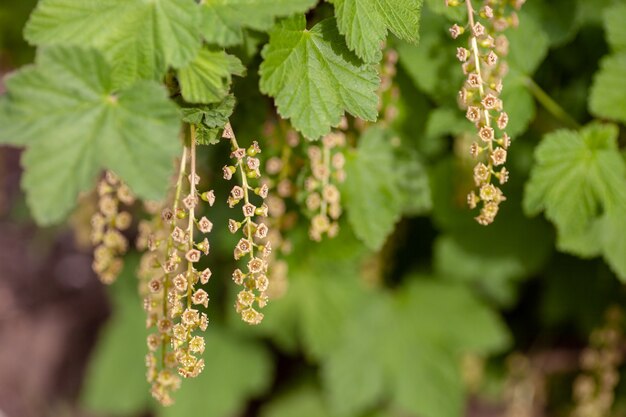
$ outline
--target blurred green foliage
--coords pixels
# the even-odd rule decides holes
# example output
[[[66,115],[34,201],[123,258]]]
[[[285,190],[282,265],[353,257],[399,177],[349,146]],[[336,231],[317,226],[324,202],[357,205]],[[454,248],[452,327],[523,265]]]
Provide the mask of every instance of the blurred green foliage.
[[[511,121],[508,130],[514,140],[510,155],[511,182],[506,186],[507,199],[494,225],[485,228],[474,223],[464,198],[473,184],[463,135],[474,129],[457,107],[456,95],[463,79],[447,29],[462,13],[444,8],[441,0],[427,0],[422,11],[419,46],[391,37],[387,43],[399,52],[398,73],[393,83],[399,87],[398,118],[392,123],[369,126],[347,157],[347,179],[341,190],[347,215],[338,238],[318,244],[308,241],[303,222],[290,235],[294,251],[286,258],[289,268],[287,292],[268,306],[263,324],[255,329],[242,325],[232,310],[233,292],[229,286],[233,238],[225,233],[212,240],[211,324],[207,332],[206,369],[197,380],[184,382],[174,407],[162,409],[152,403],[144,377],[145,331],[134,274],[136,255],[131,255],[119,284],[109,289],[115,312],[103,330],[85,380],[81,404],[95,412],[129,416],[147,410],[164,417],[259,415],[263,417],[452,417],[462,415],[468,390],[461,359],[468,355],[485,359],[497,372],[487,372],[475,394],[483,394],[501,383],[505,355],[513,351],[583,344],[609,304],[626,301],[620,281],[626,278],[626,175],[624,146],[626,114],[626,7],[619,1],[530,0],[525,7],[518,30],[510,30],[510,68],[502,97]],[[246,39],[244,47],[229,50],[249,66],[247,76],[235,81],[234,91],[238,101],[232,121],[241,137],[252,139],[261,133],[269,105],[258,92],[259,45],[265,36],[236,26],[236,38]],[[19,34],[33,2],[13,0],[0,5],[0,46],[10,65],[19,66],[33,56]],[[227,150],[221,145],[200,152],[204,162],[217,167]],[[208,138],[216,134],[208,106],[205,113],[186,116],[205,118]],[[226,222],[228,210],[214,208],[215,223]],[[224,200],[228,190],[218,184],[217,197]],[[276,13],[272,13],[260,25],[266,31]],[[551,404],[555,410],[567,410],[568,404]]]

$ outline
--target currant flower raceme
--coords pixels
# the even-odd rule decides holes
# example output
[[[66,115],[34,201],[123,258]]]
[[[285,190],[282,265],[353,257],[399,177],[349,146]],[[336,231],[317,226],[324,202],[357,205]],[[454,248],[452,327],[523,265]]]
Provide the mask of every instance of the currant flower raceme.
[[[213,225],[205,215],[198,219],[196,214],[202,201],[212,206],[215,200],[213,190],[200,193],[197,188],[201,181],[196,171],[196,137],[195,126],[191,125],[189,146],[184,149],[180,164],[173,198],[169,206],[163,208],[151,223],[140,223],[139,230],[138,249],[147,251],[142,259],[139,274],[143,281],[144,307],[148,315],[147,327],[156,330],[148,336],[147,342],[149,350],[146,361],[148,367],[147,378],[152,385],[151,394],[164,405],[173,404],[171,393],[181,385],[181,378],[197,377],[204,368],[204,360],[198,356],[204,352],[204,339],[196,332],[206,330],[209,317],[200,309],[207,308],[209,301],[208,293],[197,286],[206,284],[211,276],[211,269],[200,270],[197,266],[203,255],[208,255],[210,251],[209,241],[205,236],[196,240],[197,235],[206,235],[212,231]]]
[[[262,309],[267,305],[268,299],[267,291],[269,286],[268,273],[268,261],[272,251],[268,238],[269,229],[266,223],[269,210],[265,200],[268,196],[269,190],[268,184],[260,182],[260,162],[257,155],[262,151],[256,141],[246,149],[240,147],[231,126],[227,124],[222,138],[229,140],[231,144],[231,158],[234,164],[223,167],[224,179],[231,180],[239,172],[242,184],[233,186],[227,201],[231,208],[241,207],[240,220],[229,219],[229,230],[233,233],[241,231],[243,236],[238,242],[234,250],[234,257],[237,261],[247,257],[244,270],[237,268],[233,273],[233,282],[243,287],[237,296],[235,307],[236,311],[240,314],[243,321],[251,325],[256,325],[262,322],[264,315],[257,309]],[[257,196],[256,200],[260,202],[255,205],[252,200],[252,195]]]
[[[488,225],[493,222],[499,210],[499,203],[506,200],[499,188],[492,184],[495,179],[500,185],[508,182],[509,174],[505,167],[510,140],[505,131],[510,116],[503,110],[503,104],[499,96],[503,88],[502,81],[508,70],[505,58],[508,53],[508,40],[501,32],[510,27],[515,27],[519,24],[516,12],[523,4],[525,0],[484,0],[478,12],[470,0],[446,0],[447,7],[460,7],[464,2],[468,13],[468,25],[464,27],[454,24],[450,29],[451,36],[456,39],[467,33],[468,47],[457,47],[456,56],[462,64],[462,69],[467,78],[465,84],[459,92],[459,104],[466,112],[466,118],[476,126],[479,140],[471,143],[469,154],[478,161],[474,169],[474,181],[479,193],[472,191],[467,198],[470,209],[480,208],[480,214],[474,218],[480,225]]]
[[[117,278],[123,267],[123,256],[128,248],[128,239],[121,233],[130,227],[132,222],[131,214],[127,211],[120,211],[120,203],[130,207],[135,201],[135,197],[129,188],[112,171],[107,171],[97,187],[98,201],[98,212],[91,217],[91,232],[90,236],[91,242],[95,247],[92,268],[104,284],[112,284]]]

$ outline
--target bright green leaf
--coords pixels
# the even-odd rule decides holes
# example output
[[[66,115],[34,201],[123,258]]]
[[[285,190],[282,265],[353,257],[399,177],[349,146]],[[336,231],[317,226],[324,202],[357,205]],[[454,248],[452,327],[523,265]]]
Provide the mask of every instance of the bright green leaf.
[[[329,0],[335,7],[335,14],[340,33],[345,35],[348,46],[360,57],[367,62],[378,62],[382,58],[381,45],[386,39],[389,30],[399,38],[416,44],[419,37],[419,27],[422,0]]]
[[[232,74],[241,76],[245,74],[245,68],[237,58],[222,51],[201,50],[197,57],[186,66],[178,70],[178,78],[183,98],[188,102],[195,103],[212,103],[219,102],[228,94],[232,80],[231,76]]]
[[[614,6],[606,9],[604,17],[604,27],[605,25],[607,39],[612,48],[616,51],[626,51],[626,26],[624,22],[626,21],[626,4],[622,3],[616,3]]]
[[[342,340],[324,365],[322,374],[330,403],[336,415],[355,415],[380,402],[384,396],[391,400],[391,405],[405,410],[410,413],[427,417],[457,417],[462,409],[463,390],[459,372],[458,354],[472,352],[483,354],[501,350],[508,344],[507,332],[497,316],[473,297],[466,287],[439,283],[413,276],[408,285],[400,289],[394,297],[382,296],[372,300],[368,307],[349,321]]]
[[[589,100],[589,107],[591,112],[596,116],[620,121],[626,124],[626,78],[624,75],[626,72],[626,53],[607,56],[600,61],[600,70],[595,74]]]
[[[55,47],[43,51],[38,57],[36,65],[23,70],[7,80],[10,125],[0,133],[0,141],[28,145],[23,160],[25,170],[23,185],[34,217],[41,225],[59,222],[72,209],[79,193],[91,187],[98,172],[104,168],[114,171],[142,198],[159,199],[163,197],[172,172],[172,160],[179,152],[181,146],[178,137],[180,125],[176,106],[168,100],[165,89],[153,82],[143,81],[125,90],[113,91],[109,67],[101,55],[95,51],[69,47]]]
[[[519,27],[508,30],[507,34],[510,43],[509,54],[506,58],[510,66],[527,75],[532,75],[547,55],[549,46],[549,40],[548,36],[539,24],[528,14],[522,13],[520,16],[520,22]]]
[[[345,198],[348,220],[356,236],[360,239],[370,248],[374,250],[379,250],[401,216],[405,199],[403,191],[400,187],[400,179],[395,160],[390,133],[379,128],[372,128],[361,136],[358,147],[355,153],[349,156],[346,164],[346,180],[342,187],[342,194]]]
[[[95,47],[105,54],[111,63],[115,72],[114,79],[118,85],[128,85],[138,79],[158,79],[163,76],[168,66],[181,67],[190,62],[196,55],[200,47],[199,18],[200,11],[194,0],[41,0],[32,15],[25,30],[25,36],[28,41],[37,45],[53,45],[57,44],[89,46]]]
[[[334,19],[327,19],[317,24],[311,29],[307,31],[305,17],[300,15],[280,22],[270,33],[270,42],[264,48],[262,53],[264,60],[260,68],[261,79],[260,83],[261,91],[275,98],[275,102],[279,112],[283,118],[291,119],[292,125],[309,139],[316,139],[330,132],[330,127],[338,125],[345,111],[366,120],[375,120],[377,116],[377,105],[378,99],[376,92],[379,80],[373,67],[362,63],[348,49],[343,38],[337,31]]]
[[[228,122],[234,110],[235,104],[235,99],[233,95],[228,95],[223,100],[218,103],[202,105],[194,105],[184,104],[181,108],[182,120],[187,123],[194,124],[196,127],[197,143],[203,145],[214,144],[218,143],[221,137],[220,133]]]
[[[298,13],[304,13],[316,4],[318,0],[213,0],[201,2],[202,16],[201,31],[207,42],[227,47],[243,43],[243,29],[247,28],[260,31],[268,31],[274,23],[274,19],[278,17],[286,17]]]
[[[626,279],[626,267],[622,251],[626,245],[626,223],[623,219],[626,208],[626,164],[617,147],[617,126],[592,124],[579,132],[561,130],[547,135],[536,151],[536,164],[526,188],[526,193],[524,202],[526,211],[530,214],[535,214],[543,210],[547,218],[555,223],[558,233],[557,245],[560,249],[591,257],[602,252],[609,264],[622,279]]]

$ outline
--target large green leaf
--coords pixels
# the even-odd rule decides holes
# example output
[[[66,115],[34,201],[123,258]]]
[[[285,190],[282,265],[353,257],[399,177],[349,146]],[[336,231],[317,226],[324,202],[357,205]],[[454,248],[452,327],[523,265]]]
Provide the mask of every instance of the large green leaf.
[[[399,38],[416,44],[419,37],[419,27],[422,0],[329,0],[335,7],[335,13],[339,30],[346,38],[347,43],[350,49],[367,62],[377,62],[382,58],[381,45],[386,39],[388,30]]]
[[[508,336],[502,323],[490,310],[476,300],[465,287],[412,277],[410,283],[401,289],[394,297],[383,295],[372,300],[368,308],[352,318],[344,332],[344,337],[323,366],[323,377],[334,415],[356,415],[381,401],[383,396],[391,400],[391,405],[413,414],[429,417],[454,417],[459,415],[462,409],[463,390],[458,367],[459,354],[464,352],[489,353],[502,349],[508,342]]]
[[[530,214],[536,214],[543,210],[547,218],[555,224],[558,232],[557,247],[584,256],[593,256],[602,253],[609,264],[622,279],[626,279],[626,263],[623,256],[623,251],[626,246],[626,223],[623,219],[626,214],[626,164],[617,147],[617,127],[612,125],[591,124],[580,132],[562,130],[547,135],[537,149],[535,154],[536,164],[526,188],[524,203],[526,211]]]
[[[245,68],[239,60],[239,59],[222,51],[201,50],[196,58],[186,66],[178,70],[178,79],[183,97],[187,102],[196,103],[213,103],[221,101],[228,94],[232,79],[232,74],[241,76],[245,74]]]
[[[244,42],[243,29],[247,28],[262,31],[270,30],[276,17],[285,17],[297,13],[305,12],[316,4],[318,0],[211,0],[201,2],[202,12],[202,20],[201,27],[202,33],[207,42],[225,46],[232,46]]]
[[[381,248],[389,234],[393,231],[395,224],[400,218],[407,198],[401,185],[398,167],[395,161],[390,132],[377,128],[371,128],[361,136],[356,152],[348,156],[346,167],[346,180],[342,187],[342,194],[345,198],[348,220],[357,237],[363,241],[370,249],[377,250]]]
[[[159,79],[164,73],[168,66],[181,67],[190,62],[198,52],[201,43],[199,29],[200,11],[194,0],[41,0],[32,15],[25,30],[25,36],[28,41],[38,45],[69,44],[95,47],[102,51],[113,65],[116,83],[126,85],[137,79]]]
[[[330,127],[338,125],[345,111],[366,120],[375,120],[377,116],[377,105],[378,99],[376,92],[379,80],[373,67],[362,63],[347,47],[343,38],[337,31],[334,19],[326,19],[307,31],[305,17],[301,15],[280,22],[270,33],[270,42],[263,50],[264,61],[260,68],[261,79],[260,83],[261,91],[275,98],[277,108],[282,117],[291,119],[292,125],[310,139],[316,139],[330,132]]]
[[[620,121],[626,124],[626,77],[623,76],[626,72],[626,53],[619,53],[621,54],[610,55],[602,59],[600,63],[600,70],[595,74],[590,96],[589,101],[589,107],[591,112],[597,116]]]
[[[589,110],[596,116],[626,123],[626,78],[624,74],[626,70],[626,31],[624,23],[626,19],[626,5],[617,3],[612,7],[606,9],[604,16],[604,24],[607,35],[607,39],[614,53],[602,59],[600,63],[600,70],[595,74],[589,100]]]
[[[181,146],[178,137],[180,125],[176,106],[168,100],[165,89],[152,81],[142,81],[125,90],[114,91],[108,64],[97,51],[70,47],[54,47],[43,51],[38,57],[36,65],[24,69],[7,80],[8,100],[6,107],[9,123],[0,129],[0,141],[28,146],[23,158],[24,170],[23,185],[34,217],[40,224],[49,224],[61,221],[74,205],[78,194],[92,186],[98,172],[104,168],[114,171],[141,197],[148,199],[159,199],[164,196],[173,168],[172,160],[179,152]]]

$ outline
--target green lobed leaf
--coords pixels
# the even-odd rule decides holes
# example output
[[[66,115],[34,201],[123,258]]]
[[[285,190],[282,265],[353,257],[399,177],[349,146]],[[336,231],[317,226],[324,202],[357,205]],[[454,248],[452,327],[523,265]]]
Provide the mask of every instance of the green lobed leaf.
[[[348,47],[366,62],[378,62],[382,57],[381,46],[386,39],[388,30],[401,39],[414,43],[419,40],[420,19],[422,0],[328,0],[335,5],[335,14],[340,33],[345,36]]]
[[[536,214],[543,210],[547,218],[555,224],[558,232],[557,246],[562,250],[576,253],[583,256],[593,256],[602,253],[609,264],[622,279],[626,279],[626,263],[623,258],[623,250],[626,246],[626,223],[623,219],[626,208],[626,164],[617,146],[618,128],[614,125],[593,124],[586,127],[580,132],[562,130],[547,135],[537,149],[535,155],[536,163],[526,187],[524,203],[525,209],[529,214]]]
[[[543,29],[531,15],[525,13],[521,13],[519,27],[507,31],[507,35],[510,43],[509,54],[506,58],[510,66],[527,75],[532,75],[547,55],[549,47],[549,37]]]
[[[342,195],[345,199],[348,220],[356,236],[366,244],[372,250],[380,249],[402,214],[405,197],[400,186],[400,178],[394,155],[394,150],[391,143],[391,132],[375,127],[365,132],[361,137],[356,152],[348,156],[346,164],[346,179],[342,187]]]
[[[196,125],[197,143],[203,145],[215,144],[219,142],[221,138],[221,133],[224,127],[228,122],[233,112],[236,103],[234,95],[228,95],[218,103],[199,105],[193,105],[182,103],[180,110],[183,122]]]
[[[251,29],[259,31],[268,31],[274,23],[276,17],[286,17],[298,13],[303,13],[315,6],[318,0],[213,0],[201,2],[202,17],[201,22],[201,28],[202,34],[207,42],[216,44],[226,47],[241,44],[244,40],[244,29]]]
[[[41,0],[32,14],[25,30],[25,36],[28,41],[37,45],[78,45],[95,47],[105,54],[111,63],[115,74],[114,79],[118,85],[128,85],[138,79],[158,79],[163,76],[168,66],[183,67],[195,57],[201,45],[199,29],[200,11],[194,0]]]
[[[332,414],[329,413],[318,390],[311,386],[305,385],[290,391],[286,394],[280,396],[268,404],[264,406],[261,412],[261,417],[332,417]]]
[[[605,27],[607,40],[614,51],[626,51],[626,26],[624,23],[626,20],[626,4],[622,3],[616,3],[615,5],[605,10],[604,15],[604,25]]]
[[[342,341],[331,354],[328,361],[323,365],[322,374],[331,407],[336,415],[356,415],[388,397],[392,405],[413,414],[429,417],[452,417],[460,414],[463,404],[463,389],[459,372],[458,354],[465,352],[487,353],[500,350],[508,345],[508,336],[504,326],[495,314],[475,299],[464,286],[446,284],[412,277],[407,285],[401,288],[394,297],[385,295],[373,299],[370,306],[348,322]]]
[[[35,66],[25,68],[7,80],[8,101],[5,105],[10,122],[0,130],[0,142],[28,146],[23,158],[25,172],[22,182],[28,203],[36,220],[41,224],[46,225],[61,221],[75,204],[78,194],[92,186],[99,171],[105,168],[116,172],[141,198],[158,200],[164,196],[173,168],[172,159],[179,154],[181,145],[178,136],[180,124],[176,106],[168,100],[165,88],[151,81],[142,81],[127,89],[115,91],[108,64],[97,51],[71,47],[54,47],[41,51]]]
[[[595,74],[589,98],[589,108],[592,113],[599,117],[615,120],[626,123],[626,77],[623,76],[626,72],[626,53],[619,53],[621,54],[610,55],[604,58],[600,61],[600,70]]]
[[[347,47],[344,40],[337,31],[334,19],[326,19],[308,30],[304,16],[299,15],[279,22],[270,33],[270,42],[264,47],[262,54],[264,61],[260,68],[260,88],[263,93],[274,97],[277,108],[282,117],[290,119],[293,126],[309,139],[316,139],[330,132],[330,127],[338,125],[344,112],[348,112],[356,117],[372,121],[376,119],[378,98],[375,92],[380,81],[373,66],[363,64]]]
[[[228,94],[232,80],[232,75],[244,76],[246,70],[238,58],[223,51],[213,51],[204,49],[200,51],[195,59],[186,66],[178,70],[178,79],[183,97],[187,102],[196,103],[215,103],[220,101]]]

